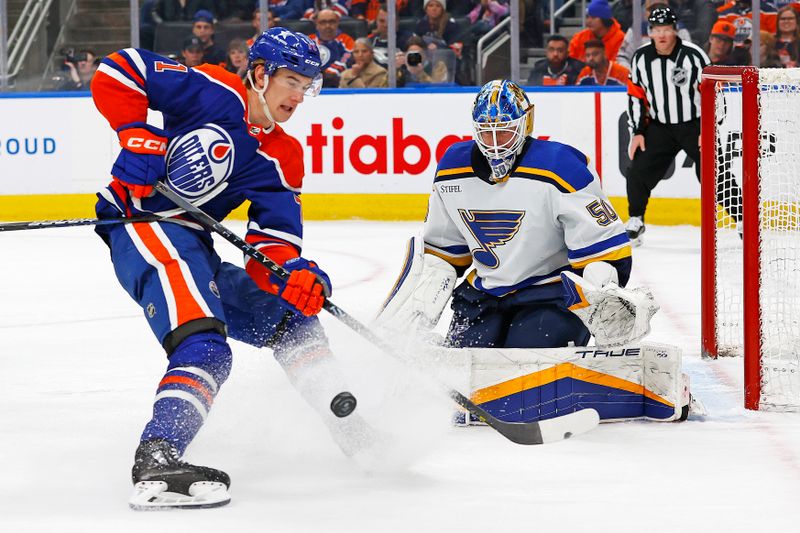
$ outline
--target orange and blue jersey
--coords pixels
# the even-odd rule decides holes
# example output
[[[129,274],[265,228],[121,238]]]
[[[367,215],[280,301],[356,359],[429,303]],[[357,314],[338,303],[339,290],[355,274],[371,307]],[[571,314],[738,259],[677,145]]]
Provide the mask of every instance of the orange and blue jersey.
[[[280,262],[300,254],[302,246],[302,221],[299,195],[304,171],[301,144],[276,125],[268,133],[247,121],[247,93],[240,78],[218,66],[206,65],[190,68],[145,50],[125,49],[107,56],[100,65],[92,83],[92,93],[96,106],[116,131],[129,124],[146,121],[148,108],[162,112],[168,142],[166,159],[169,184],[216,219],[221,220],[246,200],[250,201],[247,241],[259,247],[270,247]],[[97,213],[102,217],[148,213],[171,215],[177,207],[161,195],[138,199],[130,196],[124,187],[113,182],[98,194]]]
[[[340,31],[333,40],[325,41],[321,40],[317,32],[308,36],[317,44],[320,49],[326,49],[329,53],[327,61],[322,65],[321,69],[325,74],[339,76],[347,69],[347,62],[349,61],[355,42],[352,37]]]
[[[594,70],[590,66],[586,66],[580,71],[575,85],[587,85],[591,86],[595,85],[614,86],[627,86],[629,78],[630,72],[626,67],[612,60],[608,65],[604,81],[601,84],[598,80]]]
[[[718,20],[723,20],[733,24],[737,32],[737,42],[751,38],[752,28],[752,9],[751,2],[743,3],[733,0],[718,7],[717,10]],[[777,24],[777,10],[775,6],[772,2],[761,0],[760,5],[760,31],[766,31],[773,34],[776,32]]]

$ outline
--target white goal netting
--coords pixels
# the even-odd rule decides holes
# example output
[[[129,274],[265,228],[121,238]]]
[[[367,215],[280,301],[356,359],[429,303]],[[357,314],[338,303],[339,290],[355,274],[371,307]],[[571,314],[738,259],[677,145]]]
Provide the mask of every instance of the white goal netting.
[[[760,390],[760,408],[800,410],[800,69],[760,69],[759,74],[759,99],[758,193],[759,231],[758,260],[761,270],[743,275],[742,210],[742,85],[738,83],[718,83],[716,93],[716,130],[717,211],[715,236],[716,256],[716,323],[718,354],[723,355],[742,355],[745,326],[760,329],[761,353],[751,355],[760,358],[760,381],[756,384]],[[745,321],[742,292],[745,283],[759,284],[760,318],[755,322]]]

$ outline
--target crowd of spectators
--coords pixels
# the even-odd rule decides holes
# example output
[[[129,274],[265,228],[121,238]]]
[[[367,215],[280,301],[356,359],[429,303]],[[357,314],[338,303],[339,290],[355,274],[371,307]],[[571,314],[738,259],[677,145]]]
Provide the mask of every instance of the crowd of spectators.
[[[535,64],[528,78],[528,85],[625,85],[631,58],[637,47],[649,42],[647,19],[651,10],[668,5],[678,17],[678,36],[682,41],[697,44],[707,52],[713,65],[753,65],[751,0],[646,0],[642,2],[642,21],[633,25],[632,10],[634,0],[620,0],[611,6],[607,0],[591,0],[586,11],[586,27],[568,39],[560,35],[551,35],[546,39],[545,57]],[[761,5],[758,60],[759,66],[768,68],[797,67],[800,55],[800,3],[783,1],[780,9],[768,1],[762,0]],[[638,46],[634,33],[638,29]]]
[[[509,0],[395,0],[397,20],[395,31],[397,54],[395,58],[398,84],[470,84],[474,82],[474,48],[478,39],[509,15]],[[270,0],[268,4],[268,26],[281,25],[306,33],[319,45],[324,65],[324,87],[388,87],[388,11],[385,1],[373,0]],[[216,31],[222,22],[227,28],[251,22],[255,36],[261,28],[259,3],[253,0],[149,0],[143,4],[140,16],[142,46],[173,57],[187,64],[194,63],[197,45],[189,37],[195,37],[203,43],[203,62],[223,64],[231,71],[238,71],[236,54],[240,54],[241,46],[237,39],[216,41]],[[185,38],[182,50],[167,49],[159,35],[186,27],[190,21],[192,35]],[[172,39],[174,49],[181,42]]]
[[[642,4],[642,21],[632,23],[632,2],[641,0],[618,0],[612,7],[607,0],[590,0],[585,13],[585,27],[570,38],[557,34],[548,35],[544,43],[533,43],[545,47],[545,57],[534,65],[527,80],[529,85],[623,85],[635,48],[649,42],[647,16],[653,8],[668,5],[678,15],[678,38],[702,46],[714,65],[750,65],[755,51],[751,49],[752,17],[750,0],[645,0]],[[395,0],[397,17],[395,66],[397,85],[474,83],[475,43],[509,14],[509,0]],[[319,44],[324,63],[324,87],[387,87],[389,27],[386,3],[379,0],[269,0],[267,27],[283,24],[306,33]],[[173,57],[188,66],[214,62],[242,75],[246,68],[248,47],[261,30],[261,12],[256,0],[147,0],[141,5],[141,46]],[[777,5],[761,0],[759,65],[763,67],[797,67],[800,62],[800,3],[777,0]],[[58,90],[86,90],[99,60],[94,51],[68,51]],[[530,45],[532,31],[525,26],[532,19],[540,26],[550,2],[542,0],[520,0],[523,45]],[[236,27],[239,34],[216,37],[221,23]],[[157,35],[172,32],[169,46],[158,42]]]

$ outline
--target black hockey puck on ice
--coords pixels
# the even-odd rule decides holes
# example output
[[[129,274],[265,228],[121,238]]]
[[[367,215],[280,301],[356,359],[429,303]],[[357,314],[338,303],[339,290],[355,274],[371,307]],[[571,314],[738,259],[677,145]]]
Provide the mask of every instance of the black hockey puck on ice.
[[[351,414],[355,409],[357,404],[357,400],[350,392],[344,391],[336,395],[333,399],[330,405],[331,410],[337,417],[342,418]]]

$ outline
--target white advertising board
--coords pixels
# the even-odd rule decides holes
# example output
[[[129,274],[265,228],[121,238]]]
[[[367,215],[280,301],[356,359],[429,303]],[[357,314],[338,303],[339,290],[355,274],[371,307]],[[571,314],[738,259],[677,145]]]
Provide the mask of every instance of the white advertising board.
[[[348,92],[333,92],[307,99],[285,128],[305,146],[306,179],[303,191],[311,193],[428,193],[438,158],[450,143],[471,136],[470,114],[474,92]],[[114,134],[99,114],[88,96],[75,97],[0,97],[0,196],[38,194],[92,193],[107,182],[111,165],[118,149]],[[626,161],[627,135],[625,120],[627,96],[621,92],[533,91],[528,92],[535,105],[534,135],[570,144],[584,152],[598,171],[610,196],[625,196],[625,183],[620,170],[620,161]],[[659,185],[653,196],[699,198],[699,188],[691,168],[682,168],[686,156],[681,154],[673,177]]]
[[[79,193],[93,192],[107,180],[114,147],[113,138],[109,126],[98,112],[90,97],[33,98],[0,98],[0,195]]]

